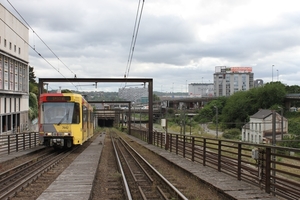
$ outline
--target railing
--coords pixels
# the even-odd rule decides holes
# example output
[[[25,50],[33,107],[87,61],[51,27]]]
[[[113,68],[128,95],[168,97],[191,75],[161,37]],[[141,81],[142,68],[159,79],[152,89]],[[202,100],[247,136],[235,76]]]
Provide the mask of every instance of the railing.
[[[275,146],[255,144],[228,140],[224,140],[208,138],[196,136],[168,133],[166,136],[165,133],[154,131],[152,137],[153,139],[152,144],[171,152],[175,153],[194,162],[210,167],[234,177],[238,179],[252,184],[260,188],[266,192],[287,199],[300,199],[300,149],[290,148]],[[148,142],[148,132],[134,129],[132,131],[132,135],[144,141]]]
[[[36,132],[25,132],[27,133],[10,134],[4,135],[0,135],[0,155],[9,154],[20,151],[32,148],[38,145],[39,145],[39,134]]]

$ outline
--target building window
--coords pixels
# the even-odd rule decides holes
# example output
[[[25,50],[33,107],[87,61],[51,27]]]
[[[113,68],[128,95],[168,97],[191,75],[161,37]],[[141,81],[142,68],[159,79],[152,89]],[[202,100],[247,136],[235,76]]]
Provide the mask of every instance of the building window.
[[[4,46],[5,48],[7,44],[6,43],[6,39],[4,39]]]
[[[12,43],[10,41],[9,46],[9,50],[13,49],[12,48]]]
[[[22,91],[22,87],[23,81],[22,76],[23,78],[22,71],[22,64],[20,64],[19,69],[19,89],[17,90]]]
[[[19,46],[18,51],[18,53],[21,54],[21,48]]]
[[[10,62],[9,71],[9,90],[13,90],[14,86],[14,81],[13,83],[14,79],[14,62],[11,58],[9,61]]]
[[[4,98],[4,113],[6,113],[7,109],[6,110],[7,106],[7,98]]]
[[[14,89],[16,91],[18,91],[18,83],[19,85],[18,80],[18,64],[16,60],[15,65],[15,69],[14,74],[15,72],[14,79],[14,86],[15,84]]]
[[[4,90],[8,90],[8,59],[9,58],[5,57],[4,62],[4,79],[3,77],[4,83]]]
[[[16,45],[14,45],[14,52],[16,52]]]
[[[3,89],[3,79],[2,75],[3,69],[2,57],[0,54],[0,89]]]

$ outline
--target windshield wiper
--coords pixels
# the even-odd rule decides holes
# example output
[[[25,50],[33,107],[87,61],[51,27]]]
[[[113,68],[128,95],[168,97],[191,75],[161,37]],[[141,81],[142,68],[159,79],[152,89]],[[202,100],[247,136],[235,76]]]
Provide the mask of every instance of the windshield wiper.
[[[66,116],[68,121],[69,113],[70,109],[68,109],[66,113],[62,118],[57,125],[60,125],[65,118]]]

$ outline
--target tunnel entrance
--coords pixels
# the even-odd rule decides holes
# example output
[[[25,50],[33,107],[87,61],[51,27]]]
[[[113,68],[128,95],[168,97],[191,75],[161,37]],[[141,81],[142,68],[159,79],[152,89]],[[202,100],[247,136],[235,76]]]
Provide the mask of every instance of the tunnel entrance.
[[[98,119],[97,125],[100,127],[113,127],[114,121],[115,120],[109,119]]]

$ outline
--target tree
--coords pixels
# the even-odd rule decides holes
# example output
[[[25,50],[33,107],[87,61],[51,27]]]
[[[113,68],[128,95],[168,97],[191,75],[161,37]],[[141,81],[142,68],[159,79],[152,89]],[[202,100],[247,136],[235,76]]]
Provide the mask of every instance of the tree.
[[[221,112],[223,108],[226,103],[227,99],[226,97],[219,97],[219,98],[210,102],[200,110],[198,114],[195,118],[195,122],[196,121],[200,123],[204,123],[211,122],[214,117],[215,116],[216,116],[216,106],[218,109],[218,113],[222,113]]]
[[[160,101],[159,95],[158,97],[156,94],[155,94],[153,94],[153,101]]]
[[[31,120],[35,119],[38,115],[38,102],[37,97],[34,93],[30,92],[29,97],[29,109],[30,107],[29,114],[29,119]]]
[[[300,93],[300,86],[296,85],[291,85],[293,86],[286,86],[286,90],[287,94]]]
[[[68,89],[65,89],[61,90],[61,93],[72,93],[72,91]]]
[[[30,83],[34,83],[37,84],[36,79],[36,77],[34,73],[34,68],[30,66],[29,67],[29,81]]]
[[[222,111],[222,114],[220,118],[221,123],[222,123],[228,128],[239,128],[242,126],[241,122],[245,122],[249,115],[249,104],[245,102],[247,102],[247,92],[245,91],[241,91],[235,93],[231,96],[228,98],[227,102]]]
[[[29,67],[29,92],[31,92],[35,94],[37,97],[38,95],[38,83],[36,81],[36,77],[34,73],[34,68],[30,66]]]
[[[34,73],[34,68],[30,66],[29,67],[29,115],[29,119],[32,120],[38,117],[38,102],[37,98],[38,94],[38,84],[35,79],[36,79],[36,77]]]

